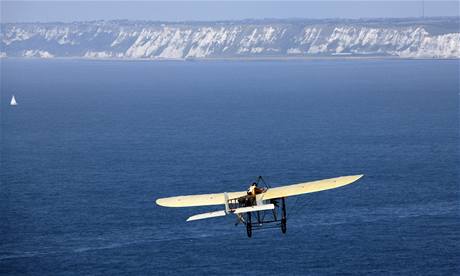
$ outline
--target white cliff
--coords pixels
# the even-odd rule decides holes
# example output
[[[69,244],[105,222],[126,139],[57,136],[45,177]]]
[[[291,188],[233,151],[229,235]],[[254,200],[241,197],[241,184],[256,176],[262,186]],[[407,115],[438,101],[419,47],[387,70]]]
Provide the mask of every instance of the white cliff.
[[[233,21],[225,22],[183,23],[130,22],[126,21],[59,23],[2,23],[0,37],[1,57],[38,57],[42,58],[65,57],[108,59],[113,58],[124,59],[180,59],[268,57],[301,57],[346,55],[351,56],[372,56],[414,58],[460,58],[460,32],[458,28],[459,18],[436,18],[421,20],[410,19],[404,20],[313,20],[308,21],[294,20]]]

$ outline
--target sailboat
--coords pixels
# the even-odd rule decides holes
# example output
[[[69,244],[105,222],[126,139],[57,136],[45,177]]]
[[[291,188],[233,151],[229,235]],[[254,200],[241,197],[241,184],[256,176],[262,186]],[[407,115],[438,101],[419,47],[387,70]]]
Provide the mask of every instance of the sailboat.
[[[10,104],[11,106],[15,106],[18,105],[18,104],[15,99],[14,95],[13,94]]]

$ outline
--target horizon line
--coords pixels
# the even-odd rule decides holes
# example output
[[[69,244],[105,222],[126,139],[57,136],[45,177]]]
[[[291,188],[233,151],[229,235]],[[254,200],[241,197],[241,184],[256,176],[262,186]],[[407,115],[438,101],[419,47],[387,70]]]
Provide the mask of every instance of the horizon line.
[[[397,17],[371,17],[351,18],[339,17],[317,18],[298,17],[284,18],[255,18],[233,19],[211,20],[170,20],[134,19],[136,20],[123,18],[117,19],[103,19],[85,20],[63,21],[17,21],[5,22],[1,21],[0,24],[54,24],[58,23],[62,24],[83,23],[106,22],[113,22],[122,21],[133,22],[152,23],[175,24],[198,23],[222,23],[229,22],[274,21],[326,21],[330,20],[343,21],[361,21],[384,20],[417,20],[446,19],[455,19],[460,20],[460,15],[447,15],[443,16],[419,16]]]

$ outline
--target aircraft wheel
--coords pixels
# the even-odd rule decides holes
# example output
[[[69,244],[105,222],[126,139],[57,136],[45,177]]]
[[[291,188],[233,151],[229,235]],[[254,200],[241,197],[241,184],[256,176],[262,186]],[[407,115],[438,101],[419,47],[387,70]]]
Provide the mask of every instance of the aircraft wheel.
[[[285,234],[287,230],[287,226],[286,225],[287,221],[286,216],[286,207],[285,200],[286,199],[282,198],[282,211],[281,226],[281,230],[283,234]]]
[[[247,213],[246,225],[247,235],[249,238],[252,237],[252,230],[251,217],[251,213]]]
[[[282,219],[281,220],[281,230],[283,234],[285,234],[287,230],[286,219],[284,218]]]

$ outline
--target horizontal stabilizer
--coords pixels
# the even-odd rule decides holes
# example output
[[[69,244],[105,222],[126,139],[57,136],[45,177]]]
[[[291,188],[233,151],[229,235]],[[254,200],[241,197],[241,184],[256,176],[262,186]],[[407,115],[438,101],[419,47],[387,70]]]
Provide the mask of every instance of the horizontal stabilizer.
[[[226,214],[224,210],[220,211],[217,211],[205,213],[195,215],[188,218],[187,221],[191,221],[203,219],[212,218],[216,217],[225,216]]]
[[[256,211],[271,210],[275,208],[274,204],[268,204],[264,205],[254,206],[238,208],[233,211],[233,213],[237,214],[242,213],[252,212]]]

